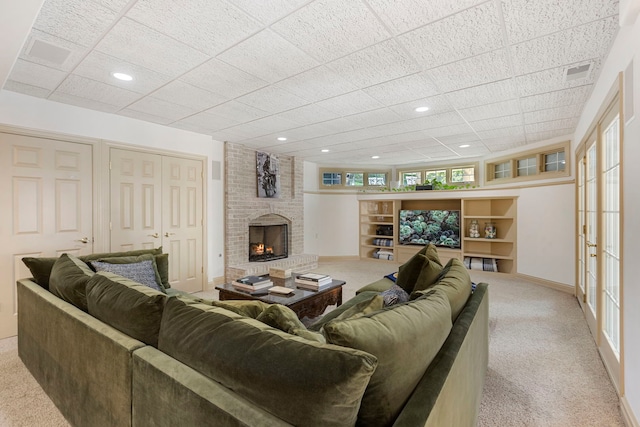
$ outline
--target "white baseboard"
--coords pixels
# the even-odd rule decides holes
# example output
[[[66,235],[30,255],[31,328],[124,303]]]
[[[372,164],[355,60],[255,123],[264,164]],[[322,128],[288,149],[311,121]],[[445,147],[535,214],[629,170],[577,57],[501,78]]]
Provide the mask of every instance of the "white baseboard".
[[[318,259],[319,262],[327,262],[346,261],[355,261],[360,260],[360,256],[319,256]]]
[[[570,294],[575,295],[575,286],[569,285],[562,283],[544,279],[520,273],[515,273],[513,276],[518,277],[534,282],[543,286],[558,290]]]
[[[210,281],[207,283],[206,287],[206,291],[214,290],[216,286],[224,284],[226,282],[224,276],[219,276],[221,277],[215,277]]]
[[[627,427],[640,427],[638,421],[630,407],[628,402],[625,396],[620,398],[620,405],[622,417],[624,422]]]

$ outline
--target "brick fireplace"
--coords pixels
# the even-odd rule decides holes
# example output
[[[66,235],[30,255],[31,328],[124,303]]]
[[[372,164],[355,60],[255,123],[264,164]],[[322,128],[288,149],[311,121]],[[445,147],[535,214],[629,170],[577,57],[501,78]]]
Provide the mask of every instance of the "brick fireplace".
[[[278,154],[281,192],[281,198],[258,198],[258,192],[256,170],[256,151],[228,141],[225,145],[225,268],[226,281],[250,274],[267,274],[270,267],[285,268],[301,271],[317,268],[317,255],[304,254],[304,207],[303,184],[303,160]],[[287,224],[287,258],[262,262],[249,262],[250,246],[249,225],[266,225]]]

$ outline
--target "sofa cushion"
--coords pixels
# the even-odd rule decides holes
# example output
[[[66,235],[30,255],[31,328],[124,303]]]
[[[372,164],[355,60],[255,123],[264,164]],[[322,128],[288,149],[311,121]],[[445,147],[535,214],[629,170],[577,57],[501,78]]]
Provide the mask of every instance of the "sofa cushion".
[[[49,283],[50,290],[53,294],[86,312],[87,311],[86,288],[86,284],[90,278],[94,275],[94,272],[82,261],[76,257],[67,253],[63,253],[54,263],[51,272]]]
[[[166,291],[162,283],[162,279],[157,266],[157,255],[147,254],[143,254],[135,256],[128,256],[99,258],[98,260],[88,262],[92,267],[94,262],[95,263],[124,264],[135,264],[144,261],[150,261],[154,276],[154,286],[149,286],[155,289],[164,292]],[[151,280],[148,276],[149,271],[145,270],[144,279]],[[134,277],[124,276],[129,278],[137,281]],[[100,271],[110,271],[109,269],[103,269]],[[112,270],[116,274],[120,274]],[[144,284],[148,283],[138,282]],[[98,271],[97,267],[95,271]],[[155,287],[159,287],[159,290]]]
[[[254,319],[247,318],[227,310],[178,298],[169,298],[165,309],[160,329],[159,346],[160,350],[230,389],[264,409],[293,425],[317,426],[337,426],[354,425],[362,396],[377,363],[374,356],[358,350],[314,342],[280,331]]]
[[[49,290],[49,281],[52,268],[58,257],[25,257],[21,259],[29,269],[34,279],[34,281],[44,288]],[[92,254],[78,257],[78,258],[86,263],[90,260],[108,257],[139,255],[145,253],[150,253],[158,255],[162,253],[162,247],[154,249],[146,249],[123,252],[103,253]],[[168,269],[168,262],[167,264],[167,271]]]
[[[451,306],[452,321],[455,321],[471,294],[471,281],[468,270],[460,260],[452,257],[446,265],[436,282],[432,285],[422,290],[418,289],[412,293],[411,298],[413,299],[417,298],[423,294],[425,290],[434,289],[441,289],[447,296]]]
[[[353,319],[367,315],[374,312],[382,309],[384,305],[384,301],[382,295],[373,295],[370,299],[361,301],[357,304],[351,307],[344,311],[334,319],[339,320]]]
[[[452,327],[450,306],[445,294],[441,291],[434,290],[410,302],[394,305],[368,315],[353,319],[330,321],[324,325],[323,332],[329,343],[357,349],[373,354],[378,358],[378,366],[365,392],[358,418],[358,425],[367,426],[391,425],[447,337]]]
[[[434,251],[437,258],[437,251],[434,250],[435,246],[430,244],[417,253],[405,263],[399,267],[396,284],[406,291],[407,293],[411,293],[418,282],[419,281],[431,284],[435,282],[442,269],[439,259],[434,258]]]
[[[320,331],[323,325],[339,316],[354,306],[363,302],[369,302],[373,298],[379,295],[379,292],[371,291],[365,291],[355,295],[355,296],[334,309],[325,314],[308,327],[309,330],[314,331]]]
[[[152,260],[148,260],[131,263],[122,264],[99,261],[90,261],[91,266],[98,272],[104,271],[113,273],[132,280],[136,282],[147,286],[155,290],[163,292],[163,290],[160,284],[158,284]]]
[[[256,317],[256,320],[260,321],[270,326],[287,333],[299,336],[312,341],[316,341],[322,343],[326,343],[326,340],[322,334],[317,332],[309,331],[299,319],[295,312],[289,308],[280,304],[272,304]]]
[[[87,302],[89,314],[130,336],[149,345],[157,347],[159,330],[163,311],[167,298],[166,294],[134,281],[109,272],[97,272],[87,283]]]
[[[223,301],[213,300],[202,300],[203,303],[218,307],[224,308],[230,311],[232,311],[240,315],[252,318],[256,318],[265,310],[270,306],[270,304],[257,300],[227,300]]]
[[[378,293],[382,292],[388,289],[393,286],[395,282],[385,277],[381,279],[366,285],[357,290],[355,294],[359,294],[363,292],[367,292],[372,291]]]

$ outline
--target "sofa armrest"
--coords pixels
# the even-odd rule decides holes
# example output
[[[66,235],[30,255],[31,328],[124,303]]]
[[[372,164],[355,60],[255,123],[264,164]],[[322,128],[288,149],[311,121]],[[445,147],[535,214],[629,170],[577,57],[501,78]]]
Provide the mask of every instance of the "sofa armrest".
[[[489,314],[488,285],[480,282],[456,320],[449,336],[425,373],[393,426],[412,427],[418,426],[441,427],[473,427],[476,423],[488,362],[488,326]]]
[[[258,425],[266,427],[286,426],[290,425],[218,383],[155,348],[148,346],[133,352],[133,425],[174,426],[195,426],[214,425],[223,427],[232,426],[249,426]]]
[[[131,392],[132,352],[145,344],[130,337],[107,325],[72,305],[58,298],[31,280],[20,280],[17,285],[18,291],[18,352],[20,358],[53,402],[72,425],[111,425],[126,426],[131,425]]]

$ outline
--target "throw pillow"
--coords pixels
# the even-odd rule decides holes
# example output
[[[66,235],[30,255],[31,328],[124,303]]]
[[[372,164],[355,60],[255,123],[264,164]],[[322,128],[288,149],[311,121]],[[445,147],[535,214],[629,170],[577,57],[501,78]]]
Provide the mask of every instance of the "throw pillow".
[[[35,282],[44,288],[49,290],[49,281],[52,268],[58,257],[25,257],[21,259],[29,269],[33,277]],[[145,253],[162,254],[162,247],[154,249],[146,249],[115,253],[103,253],[93,254],[77,257],[81,260],[86,263],[91,260],[108,257],[127,256],[139,255]]]
[[[430,289],[440,289],[447,295],[451,308],[452,322],[456,319],[466,303],[471,293],[471,280],[468,271],[462,262],[456,258],[451,258],[443,270],[441,275],[436,283],[432,286],[422,291],[418,290],[411,294],[411,299],[418,298]]]
[[[22,261],[29,269],[35,282],[45,289],[49,289],[50,276],[53,266],[58,258],[56,257],[23,257]]]
[[[401,410],[449,334],[452,327],[450,306],[445,295],[440,291],[432,291],[416,300],[392,306],[366,316],[353,319],[335,320],[324,324],[323,331],[328,343],[358,349],[374,355],[378,360],[378,365],[365,391],[358,417],[358,425],[365,426],[391,425]]]
[[[90,278],[95,274],[83,261],[70,254],[64,253],[53,264],[49,281],[50,290],[53,294],[86,312],[87,311],[86,288],[86,284]]]
[[[156,263],[157,255],[147,254],[141,254],[143,255],[131,256],[113,257],[109,257],[101,258],[95,261],[90,261],[90,265],[93,266],[93,262],[100,262],[112,264],[133,264],[138,263],[144,261],[151,261],[153,272],[155,276],[155,284],[159,287],[161,291],[166,292],[166,290],[163,285],[161,277]]]
[[[178,360],[280,418],[286,423],[311,427],[355,425],[362,396],[377,365],[375,357],[359,350],[314,342],[280,331],[254,319],[247,318],[224,309],[191,302],[178,297],[168,299],[164,312],[159,337],[159,350]]]
[[[171,288],[169,280],[169,254],[159,254],[155,255],[154,254],[157,267],[161,280],[162,285],[165,290]]]
[[[104,271],[110,272],[132,280],[151,288],[162,292],[162,288],[156,283],[156,276],[153,268],[152,261],[148,260],[129,264],[112,264],[107,262],[91,261],[90,262],[97,272]]]
[[[442,267],[443,265],[438,255],[436,246],[432,244],[430,244],[426,246],[424,254],[426,255],[428,259],[436,263]]]
[[[406,262],[399,267],[396,284],[408,292],[412,291],[419,276],[425,262],[429,262],[428,258],[422,253],[419,252],[413,256]]]
[[[427,258],[414,285],[414,287],[407,292],[412,292],[418,290],[423,290],[428,288],[438,281],[440,277],[443,267],[434,261]]]
[[[398,286],[394,284],[391,288],[381,293],[380,295],[383,301],[383,305],[386,307],[396,304],[405,302],[409,301],[409,294],[405,290]]]
[[[270,326],[293,335],[296,335],[309,340],[323,343],[327,343],[324,337],[321,333],[308,331],[302,322],[301,322],[294,311],[287,307],[279,304],[272,304],[264,310],[261,314],[256,317],[256,320],[260,321]]]
[[[397,279],[397,272],[394,272],[384,276],[384,278],[386,278],[394,282],[395,283]]]
[[[130,336],[149,345],[157,347],[159,331],[163,312],[167,297],[164,293],[115,274],[103,271],[95,274],[87,283],[87,302],[89,314]]]

